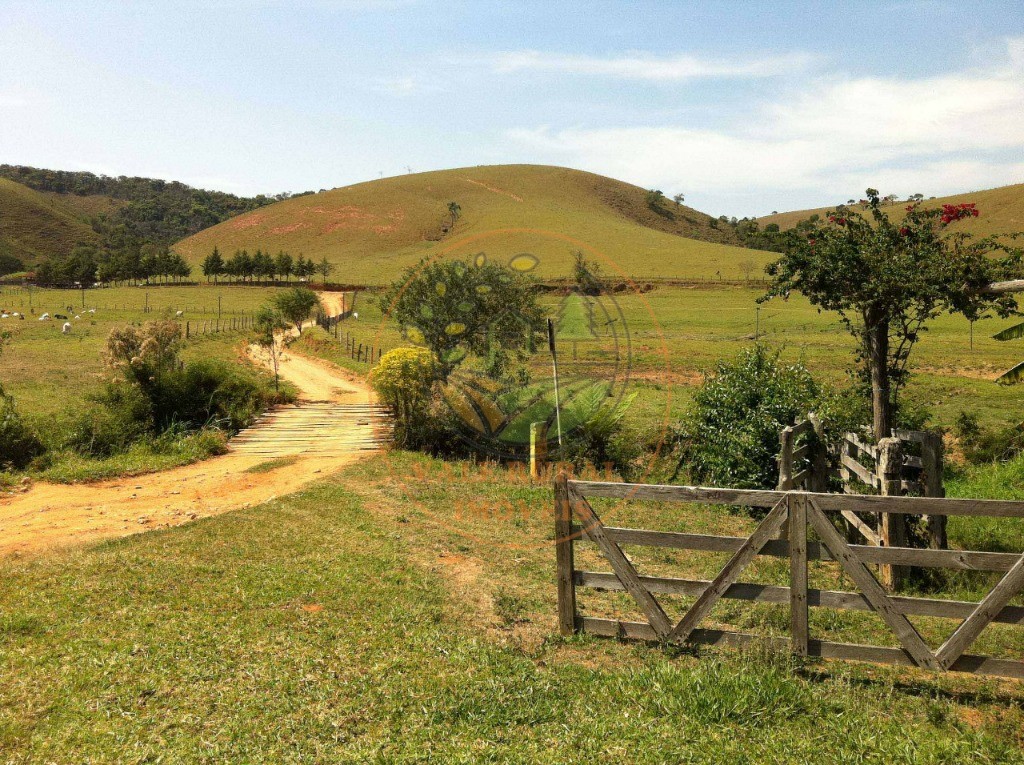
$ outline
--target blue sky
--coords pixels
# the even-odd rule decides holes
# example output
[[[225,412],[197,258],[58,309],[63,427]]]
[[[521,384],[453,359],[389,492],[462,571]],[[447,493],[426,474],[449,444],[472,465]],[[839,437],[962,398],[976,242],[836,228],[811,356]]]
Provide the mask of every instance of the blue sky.
[[[869,184],[889,193],[937,195],[1024,181],[1024,2],[783,3],[739,2],[434,3],[394,0],[116,4],[0,1],[0,162],[176,179],[200,186],[245,194],[327,188],[399,173],[481,164],[524,162],[573,166],[686,196],[687,203],[713,214],[754,215],[857,198]]]

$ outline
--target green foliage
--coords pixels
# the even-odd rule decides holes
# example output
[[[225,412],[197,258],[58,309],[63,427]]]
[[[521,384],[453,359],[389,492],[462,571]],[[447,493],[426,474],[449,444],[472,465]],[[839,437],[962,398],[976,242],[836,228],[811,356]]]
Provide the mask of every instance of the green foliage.
[[[780,363],[778,354],[759,344],[741,352],[735,360],[719,362],[715,371],[698,389],[686,418],[681,422],[675,437],[680,455],[680,466],[685,465],[692,480],[709,485],[742,488],[774,488],[778,477],[777,460],[779,431],[816,408],[822,399],[822,390],[809,371],[799,364],[785,365]]]
[[[864,379],[872,385],[874,426],[878,438],[888,433],[898,393],[906,381],[908,360],[927,323],[943,312],[958,313],[973,321],[991,312],[1005,318],[1018,307],[1012,294],[992,295],[985,292],[989,283],[1014,276],[1020,267],[1024,254],[992,237],[974,240],[964,232],[948,233],[945,228],[960,218],[978,215],[972,204],[928,209],[912,203],[902,221],[891,221],[876,190],[867,189],[866,215],[842,205],[829,214],[826,221],[810,221],[782,257],[767,267],[773,282],[763,300],[799,292],[821,310],[835,311],[858,343],[858,363]]]
[[[433,387],[437,381],[437,364],[428,349],[403,347],[389,351],[382,357],[370,375],[370,382],[381,402],[389,406],[395,414],[395,440],[397,445],[409,448],[418,448],[430,445],[427,441]]]
[[[616,403],[605,403],[606,391],[603,386],[593,386],[573,400],[571,408],[591,414],[578,427],[574,428],[557,454],[558,460],[570,462],[581,471],[588,463],[599,469],[610,467],[627,478],[631,465],[640,455],[640,448],[635,439],[624,434],[622,422],[636,398],[635,392]],[[572,414],[571,409],[563,415],[563,420],[570,419]]]
[[[0,470],[22,469],[43,452],[44,448],[37,434],[25,422],[18,411],[13,398],[0,387]]]
[[[108,457],[125,452],[131,445],[144,439],[154,431],[153,404],[142,389],[125,381],[109,382],[103,393],[93,397],[91,405],[72,418],[70,426],[65,431],[63,440],[53,446],[57,449],[70,449],[81,455],[92,457]]]
[[[1009,460],[1024,451],[1024,424],[1016,424],[1011,426],[988,428],[982,427],[976,413],[961,411],[954,423],[952,431],[966,460],[975,464],[992,462],[998,460]]]
[[[478,258],[468,265],[459,260],[423,261],[417,266],[409,269],[387,289],[379,301],[382,313],[391,315],[401,328],[404,336],[429,348],[437,361],[440,379],[446,380],[452,371],[471,355],[481,360],[488,375],[502,375],[512,362],[525,360],[532,346],[533,335],[544,331],[544,315],[537,303],[533,280],[519,272]]]
[[[310,318],[316,308],[320,307],[320,300],[316,293],[306,287],[295,287],[276,293],[272,299],[272,304],[280,314],[294,325],[301,335],[302,324]]]
[[[603,289],[602,270],[600,265],[596,262],[588,261],[582,251],[574,251],[573,276],[580,294],[593,296],[601,294]]]

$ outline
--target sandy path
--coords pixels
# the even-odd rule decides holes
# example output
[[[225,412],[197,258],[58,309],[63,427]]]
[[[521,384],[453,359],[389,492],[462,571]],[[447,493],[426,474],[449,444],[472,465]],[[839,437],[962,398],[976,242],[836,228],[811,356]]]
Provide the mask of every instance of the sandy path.
[[[34,553],[100,539],[125,536],[156,528],[164,528],[267,501],[289,493],[352,462],[372,454],[365,439],[352,439],[353,430],[371,428],[363,419],[355,421],[344,409],[365,409],[372,396],[365,383],[342,369],[286,351],[280,368],[281,376],[299,388],[300,406],[278,409],[245,434],[251,444],[204,462],[147,475],[81,485],[35,484],[26,492],[0,501],[0,555]],[[309,443],[287,438],[284,432],[296,417],[310,417],[304,406],[307,402],[318,411],[317,433],[328,437],[332,447],[309,454]],[[289,462],[267,472],[247,473],[246,469],[280,456],[289,456]],[[328,403],[357,406],[328,407]],[[330,414],[342,410],[342,416]]]

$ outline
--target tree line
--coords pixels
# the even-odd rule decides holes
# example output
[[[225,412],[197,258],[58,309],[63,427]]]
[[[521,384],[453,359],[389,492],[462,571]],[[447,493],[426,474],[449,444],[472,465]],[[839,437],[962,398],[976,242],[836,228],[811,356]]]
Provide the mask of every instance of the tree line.
[[[301,280],[306,280],[318,274],[325,283],[335,267],[325,257],[318,263],[301,255],[294,259],[288,252],[280,251],[275,255],[258,248],[252,255],[245,249],[235,251],[233,255],[225,259],[216,246],[202,263],[202,271],[207,280],[216,282],[223,278],[233,279],[237,281],[272,280],[282,279],[287,281],[294,277]]]

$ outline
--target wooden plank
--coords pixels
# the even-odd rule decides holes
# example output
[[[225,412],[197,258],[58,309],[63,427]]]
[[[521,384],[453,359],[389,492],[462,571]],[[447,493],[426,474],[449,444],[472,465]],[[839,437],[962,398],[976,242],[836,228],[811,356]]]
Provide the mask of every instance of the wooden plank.
[[[911,666],[916,666],[904,650],[896,648],[839,643],[811,639],[808,644],[808,656],[820,658]],[[690,635],[689,644],[736,647],[751,645],[765,645],[777,651],[788,650],[790,642],[786,637],[767,637],[717,630],[697,629]],[[640,622],[622,621],[592,617],[582,617],[577,620],[578,628],[589,634],[635,640],[655,641],[659,638],[648,625]],[[1013,660],[971,655],[964,655],[948,669],[955,671],[1018,679],[1024,679],[1024,662]]]
[[[907,616],[923,616],[964,620],[974,612],[978,604],[974,602],[889,596],[890,600],[899,612]],[[807,601],[809,607],[843,610],[872,611],[873,607],[863,594],[854,592],[808,589]],[[777,604],[790,603],[790,587],[736,582],[721,597],[728,599]],[[709,586],[710,581],[641,576],[640,581],[651,593],[697,597]],[[576,586],[611,591],[620,591],[624,589],[614,573],[577,571],[573,575]],[[993,622],[1024,626],[1024,607],[1005,606]]]
[[[811,450],[811,446],[808,442],[792,450],[792,458],[794,463],[798,460],[808,457]]]
[[[799,656],[807,656],[809,634],[808,623],[808,574],[807,551],[807,501],[805,496],[797,494],[791,496],[788,501],[789,514],[790,578],[790,628],[793,653]]]
[[[1004,517],[1024,517],[1024,502],[1001,500],[953,499],[940,498],[812,493],[811,497],[824,512],[838,512],[845,509],[857,512],[883,512],[921,515],[925,514]],[[582,496],[665,501],[676,501],[757,507],[772,507],[784,496],[785,492],[766,490],[746,490],[670,485],[653,485],[610,482],[570,481],[570,486],[575,487]]]
[[[1018,554],[954,550],[936,550],[912,548],[885,548],[862,545],[849,545],[863,562],[875,564],[892,563],[930,568],[950,568],[960,570],[995,571],[1009,571],[1019,559]],[[605,532],[611,540],[619,544],[633,544],[645,546],[690,549],[711,552],[735,553],[745,538],[670,532],[653,531],[616,527],[604,527]],[[777,557],[789,557],[788,543],[784,540],[772,540],[765,545],[759,554]],[[834,559],[830,552],[819,543],[811,541],[808,545],[808,559],[829,561]],[[574,527],[574,532],[586,537],[583,527]]]
[[[899,439],[907,441],[913,441],[923,443],[932,434],[927,431],[915,431],[900,429],[892,429],[893,436]]]
[[[920,457],[905,454],[903,457],[903,466],[917,469],[922,469],[923,465],[922,458]]]
[[[844,454],[840,456],[842,465],[856,476],[861,482],[874,488],[878,487],[878,477],[854,459]]]
[[[878,454],[877,447],[863,441],[854,433],[846,433],[843,440],[845,440],[859,450],[865,453],[872,458],[877,458]]]
[[[1012,517],[1024,517],[1024,502],[1000,500],[952,499],[944,498],[891,496],[864,495],[815,494],[811,497],[821,510],[828,512],[837,512],[845,509],[857,512],[883,512],[922,515]]]
[[[570,486],[575,487],[580,494],[586,497],[604,497],[626,499],[644,499],[662,501],[682,501],[700,503],[747,506],[754,507],[772,507],[784,496],[785,492],[766,490],[748,490],[682,486],[580,481],[570,481]]]
[[[708,587],[688,610],[668,636],[670,640],[684,641],[711,609],[725,591],[735,582],[739,575],[755,557],[763,546],[777,534],[788,517],[788,502],[785,498],[779,501],[750,536],[745,540]]]
[[[574,564],[572,520],[568,494],[568,484],[567,475],[561,471],[554,480],[555,543],[557,584],[557,608],[560,634],[569,635],[575,631],[576,603],[573,574]]]
[[[942,666],[948,668],[977,638],[983,630],[1024,586],[1024,554],[1018,562],[985,597],[970,616],[964,620],[938,650],[936,654]]]
[[[792,480],[794,487],[802,485],[804,481],[806,481],[810,475],[810,469],[809,467],[800,471],[792,476]]]
[[[828,519],[815,504],[814,500],[809,498],[808,517],[826,546],[839,561],[844,570],[854,581],[864,595],[894,633],[918,666],[934,669],[941,669],[937,659],[912,625],[893,605],[881,586],[842,538]]]
[[[779,474],[777,485],[778,491],[786,491],[795,487],[792,479],[793,459],[794,430],[791,426],[782,429],[779,434],[780,448],[777,460]]]
[[[876,532],[854,513],[850,511],[842,511],[841,516],[848,521],[852,527],[862,534],[871,546],[879,546],[881,541]]]
[[[572,483],[568,481],[567,486],[568,500],[572,509],[580,519],[590,538],[597,543],[622,583],[644,612],[657,634],[667,636],[673,627],[667,616],[659,604],[640,582],[637,572],[616,543],[610,540],[604,532],[603,524],[587,501],[576,492]]]
[[[808,420],[802,420],[792,426],[791,425],[794,437],[810,434],[813,430],[813,424]]]

